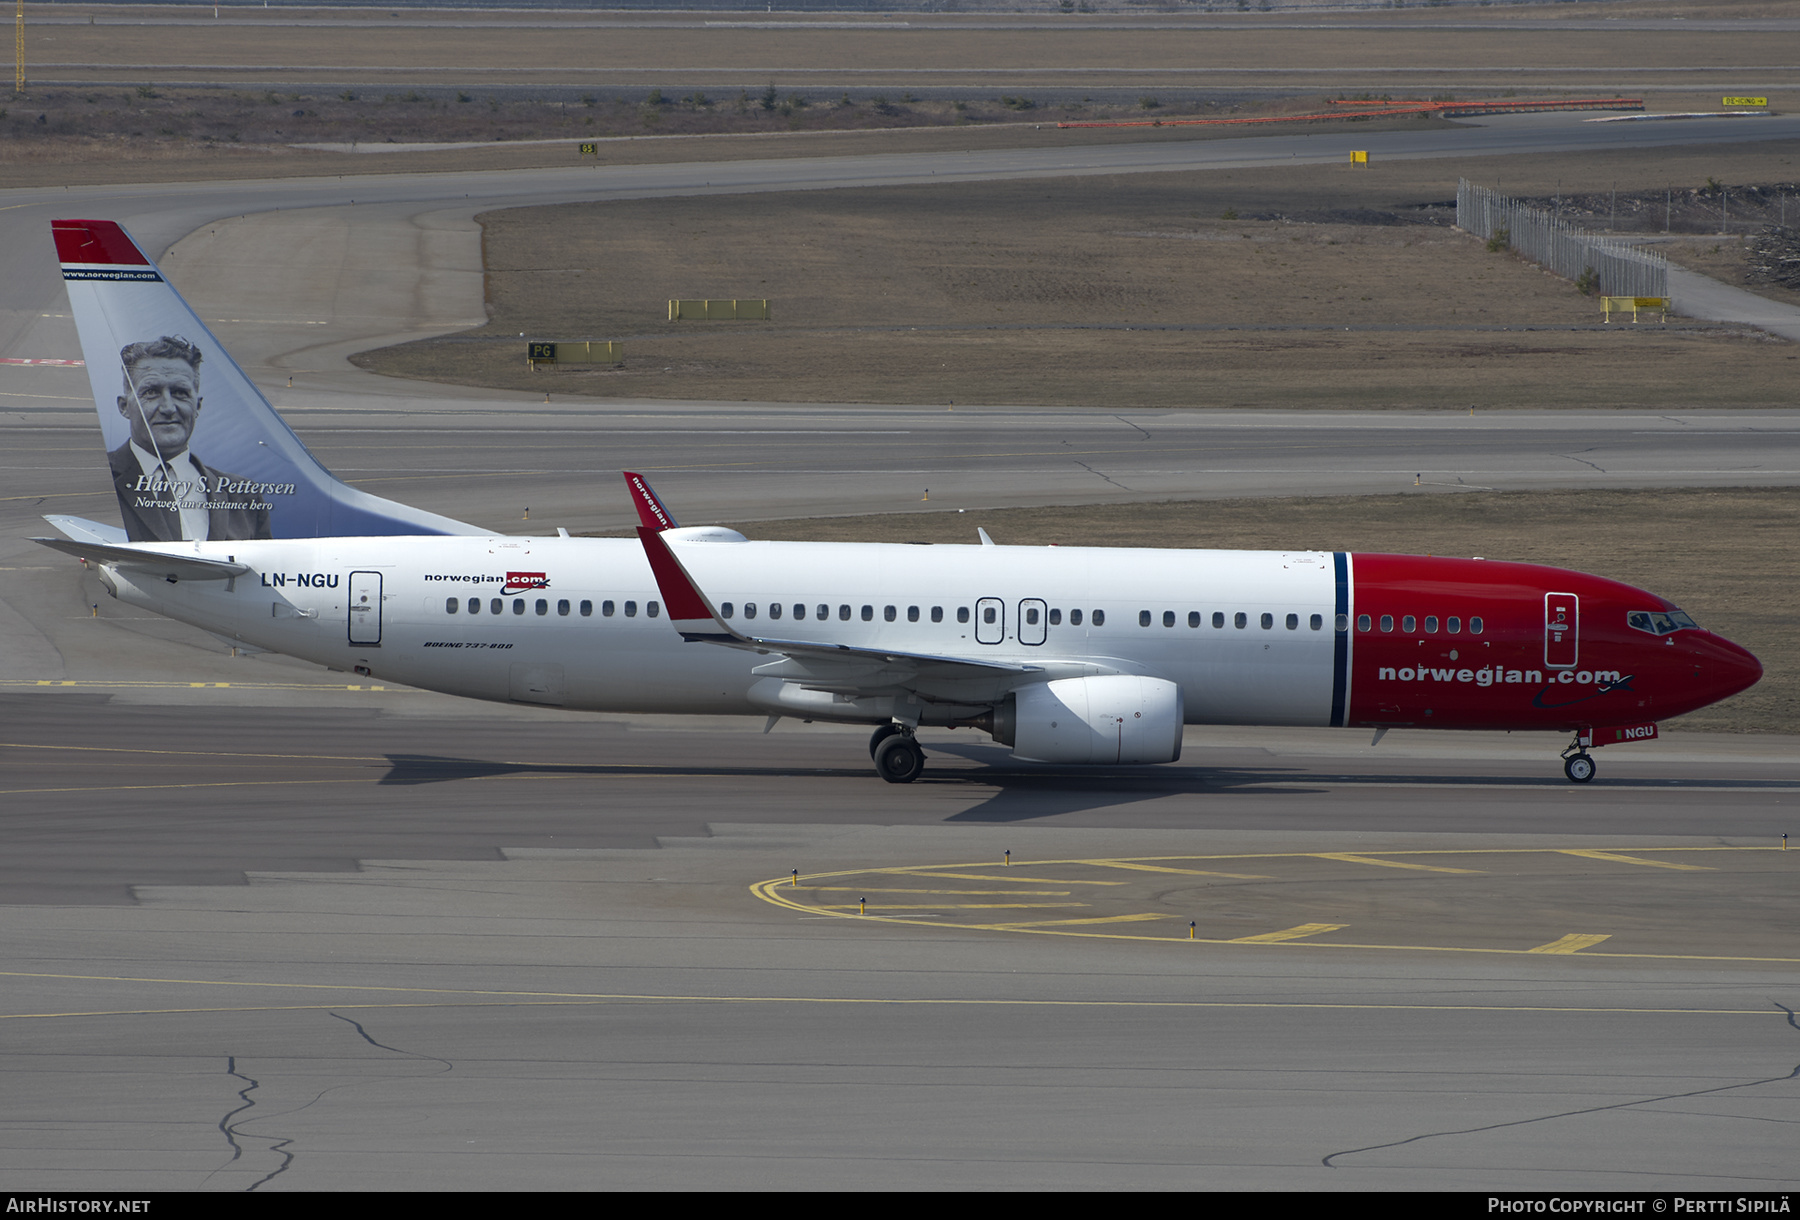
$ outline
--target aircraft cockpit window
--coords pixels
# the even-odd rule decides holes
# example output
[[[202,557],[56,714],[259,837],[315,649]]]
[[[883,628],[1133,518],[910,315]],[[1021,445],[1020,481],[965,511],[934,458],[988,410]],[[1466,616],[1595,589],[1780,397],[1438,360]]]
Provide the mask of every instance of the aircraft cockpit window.
[[[1634,611],[1627,614],[1627,626],[1658,636],[1670,634],[1680,629],[1698,627],[1693,619],[1684,612],[1677,609],[1669,611]]]

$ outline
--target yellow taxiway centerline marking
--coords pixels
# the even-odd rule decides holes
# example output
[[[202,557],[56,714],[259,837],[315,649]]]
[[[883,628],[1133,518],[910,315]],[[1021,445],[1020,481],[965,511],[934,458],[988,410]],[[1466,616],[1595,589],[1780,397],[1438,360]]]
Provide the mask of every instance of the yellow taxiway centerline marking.
[[[1095,866],[1158,873],[1214,877],[1230,879],[1274,879],[1267,875],[1230,873],[1204,870],[1188,869],[1139,863],[1126,860],[1098,859],[1084,862]]]
[[[1271,944],[1291,941],[1341,929],[1347,925],[1332,923],[1307,923],[1283,930],[1232,939],[1232,943],[1247,944]]]
[[[1342,852],[1338,853],[1310,853],[1316,858],[1343,862],[1401,869],[1453,874],[1480,875],[1480,871],[1389,860],[1353,853]]]
[[[1554,941],[1525,951],[1534,954],[1573,954],[1611,938],[1609,934],[1568,934]]]
[[[1075,925],[1087,925],[1149,921],[1167,919],[1171,916],[1155,913],[1142,913],[1127,915],[1047,921],[1013,922],[985,925],[989,929],[1005,930],[1042,928]]]
[[[1071,891],[1005,890],[971,890],[857,887],[841,886],[805,886],[804,892],[816,893],[831,892],[881,893],[888,894],[932,894],[968,896],[1038,896],[1067,897]]]
[[[1063,903],[941,904],[866,904],[869,910],[975,910],[998,909],[1042,909],[1072,907],[1085,907],[1090,904],[1075,902]],[[815,911],[860,910],[864,904],[816,904],[807,909]]]
[[[1123,881],[1083,880],[1073,879],[1054,879],[1037,877],[958,873],[909,869],[881,869],[877,870],[850,870],[848,874],[821,874],[820,876],[850,875],[859,872],[895,874],[915,877],[997,882],[1014,881],[1023,883],[1074,885],[1120,886],[1130,884]],[[1066,863],[1082,863],[1077,860]]]
[[[1716,871],[1706,866],[1702,866],[1648,859],[1595,849],[1561,849],[1561,854],[1598,860],[1650,867],[1686,871]]]

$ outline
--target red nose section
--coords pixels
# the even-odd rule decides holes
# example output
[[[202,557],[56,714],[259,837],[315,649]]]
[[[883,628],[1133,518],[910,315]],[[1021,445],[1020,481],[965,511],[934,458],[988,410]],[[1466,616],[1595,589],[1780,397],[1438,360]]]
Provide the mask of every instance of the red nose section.
[[[1716,701],[1727,698],[1749,688],[1759,681],[1763,673],[1763,668],[1757,658],[1745,648],[1715,635],[1709,642],[1712,646],[1714,655],[1710,658],[1711,686],[1715,688],[1712,698]]]

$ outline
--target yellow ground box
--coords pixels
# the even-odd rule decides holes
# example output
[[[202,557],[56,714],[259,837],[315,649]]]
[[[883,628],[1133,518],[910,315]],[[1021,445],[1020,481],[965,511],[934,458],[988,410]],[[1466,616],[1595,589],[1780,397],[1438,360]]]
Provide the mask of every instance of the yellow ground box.
[[[539,364],[618,364],[623,362],[623,343],[616,341],[532,341],[527,344],[527,366],[534,371]]]
[[[1610,323],[1612,313],[1630,310],[1634,324],[1638,321],[1638,310],[1658,310],[1661,315],[1660,320],[1666,322],[1666,315],[1670,305],[1670,298],[1656,297],[1602,296],[1604,321]]]

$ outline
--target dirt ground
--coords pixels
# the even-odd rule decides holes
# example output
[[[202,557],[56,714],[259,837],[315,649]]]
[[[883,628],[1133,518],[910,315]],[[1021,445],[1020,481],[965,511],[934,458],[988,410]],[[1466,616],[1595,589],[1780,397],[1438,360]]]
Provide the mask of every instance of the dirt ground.
[[[1757,332],[1672,319],[1665,324],[1603,325],[1597,303],[1570,284],[1450,228],[1457,167],[1411,162],[1362,171],[1338,166],[607,203],[495,212],[483,216],[490,324],[467,333],[366,354],[357,363],[385,374],[581,396],[884,403],[944,402],[1152,407],[1789,407],[1800,353]],[[622,339],[624,365],[527,369],[519,333],[546,340]],[[669,298],[770,298],[770,322],[666,322]],[[1684,173],[1700,184],[1723,158],[1713,150],[1660,150],[1654,164],[1589,165],[1590,172],[1640,178]],[[1792,165],[1800,148],[1727,152],[1743,168]],[[1517,181],[1524,167],[1469,166]],[[1543,157],[1540,178],[1560,171]]]
[[[728,522],[752,537],[785,540],[973,543],[978,525],[1002,545],[1076,545],[1349,550],[1458,555],[1541,563],[1591,572],[1653,591],[1678,603],[1702,625],[1752,650],[1765,666],[1764,680],[1738,697],[1680,719],[1681,726],[1698,730],[1800,733],[1800,634],[1794,630],[1794,607],[1800,604],[1800,489],[1420,493],[1390,496],[1286,498],[880,515],[848,518]]]

